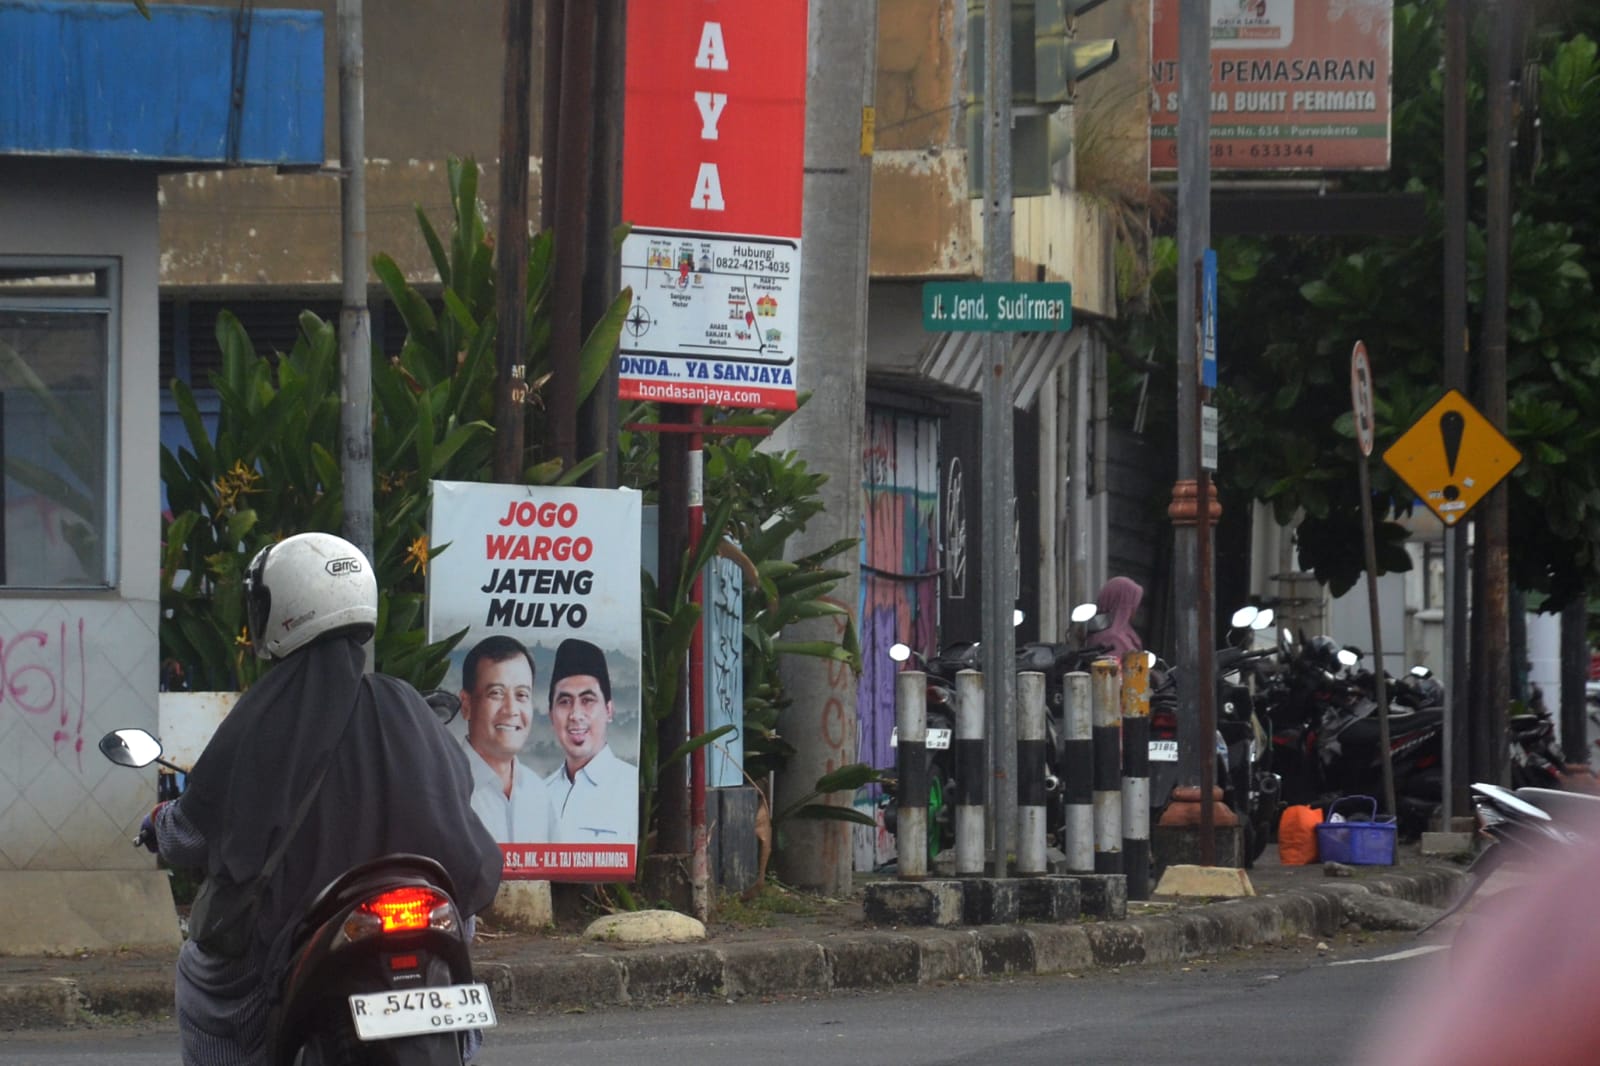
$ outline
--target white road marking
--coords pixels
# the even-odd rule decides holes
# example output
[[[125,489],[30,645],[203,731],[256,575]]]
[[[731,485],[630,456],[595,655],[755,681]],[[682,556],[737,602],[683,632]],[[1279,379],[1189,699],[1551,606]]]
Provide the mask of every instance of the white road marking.
[[[1374,963],[1393,962],[1429,954],[1447,949],[1449,945],[1443,944],[1421,946],[1377,957],[1334,961],[1327,965],[1338,966]]]

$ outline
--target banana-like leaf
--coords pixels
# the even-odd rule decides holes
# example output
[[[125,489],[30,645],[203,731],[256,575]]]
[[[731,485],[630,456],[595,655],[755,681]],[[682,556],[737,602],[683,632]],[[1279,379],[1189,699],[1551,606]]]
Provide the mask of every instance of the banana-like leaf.
[[[841,821],[875,828],[877,823],[874,817],[852,807],[848,807],[814,803],[802,806],[788,813],[785,817],[805,820],[828,821]]]
[[[630,287],[624,287],[596,324],[583,344],[579,354],[578,401],[584,402],[602,378],[615,355],[624,319],[632,304],[632,291]]]
[[[730,723],[692,738],[677,748],[658,765],[662,767],[670,766],[687,757],[695,751],[737,731],[737,727]]]
[[[825,775],[817,780],[814,787],[815,791],[822,794],[843,791],[854,791],[865,786],[882,780],[883,772],[867,764],[859,762],[843,766]]]

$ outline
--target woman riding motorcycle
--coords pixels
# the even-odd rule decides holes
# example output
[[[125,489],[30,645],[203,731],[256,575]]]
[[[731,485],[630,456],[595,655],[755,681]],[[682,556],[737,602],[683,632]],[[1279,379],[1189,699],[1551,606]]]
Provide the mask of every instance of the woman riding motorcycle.
[[[154,809],[149,817],[161,856],[171,864],[205,869],[207,906],[197,905],[177,965],[176,1000],[184,1066],[228,1066],[265,1062],[269,1002],[290,954],[293,922],[322,888],[352,866],[392,853],[414,853],[438,860],[452,879],[460,912],[473,916],[491,903],[499,883],[502,853],[469,805],[472,783],[465,755],[417,691],[399,679],[364,672],[363,643],[371,639],[377,620],[377,586],[370,563],[355,545],[327,533],[304,533],[262,549],[249,566],[244,589],[249,633],[256,655],[277,662],[235,705],[192,768],[184,795]],[[293,839],[262,885],[254,885],[297,817]],[[233,905],[255,891],[255,909]]]

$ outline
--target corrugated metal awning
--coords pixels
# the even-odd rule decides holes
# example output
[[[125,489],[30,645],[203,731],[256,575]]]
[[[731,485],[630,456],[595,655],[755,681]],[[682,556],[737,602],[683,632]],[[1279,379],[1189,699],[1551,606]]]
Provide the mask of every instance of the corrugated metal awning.
[[[1020,410],[1029,408],[1051,370],[1064,365],[1083,342],[1084,332],[1081,326],[1066,332],[1055,331],[1007,334],[1011,338],[1010,361],[1013,405]],[[979,394],[986,363],[985,354],[986,332],[938,332],[918,363],[918,372],[922,376],[959,390]]]

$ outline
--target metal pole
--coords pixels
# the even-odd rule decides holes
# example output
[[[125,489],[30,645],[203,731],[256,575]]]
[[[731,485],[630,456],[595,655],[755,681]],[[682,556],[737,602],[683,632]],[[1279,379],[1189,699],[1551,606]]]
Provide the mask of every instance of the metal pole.
[[[1511,90],[1515,9],[1510,0],[1493,0],[1487,94],[1488,117],[1483,348],[1481,374],[1482,414],[1503,433],[1507,418],[1506,367],[1511,207]],[[1489,781],[1505,785],[1508,779],[1506,724],[1510,695],[1509,666],[1506,655],[1509,611],[1508,488],[1503,482],[1485,496],[1478,521],[1484,597],[1474,608],[1483,626],[1484,660],[1474,674],[1483,683],[1476,687],[1486,702],[1485,725],[1488,746],[1483,763]]]
[[[707,768],[705,746],[699,746],[690,755],[691,892],[695,916],[703,922],[709,918],[711,892],[708,855],[708,825],[706,803]],[[697,609],[689,653],[689,734],[691,738],[706,733],[706,708],[703,614],[704,570],[694,578],[691,588],[691,599]],[[696,555],[703,536],[703,481],[704,459],[702,433],[692,432],[688,439],[687,500],[688,551],[691,559]],[[696,405],[691,410],[691,424],[697,426],[702,422],[703,409]]]
[[[896,720],[897,804],[896,845],[898,876],[900,880],[918,880],[928,875],[927,807],[929,782],[926,749],[926,675],[919,671],[905,671],[896,675]]]
[[[1013,505],[1013,421],[1008,334],[993,332],[985,335],[986,368],[982,389],[983,470],[983,595],[981,623],[986,700],[994,780],[993,874],[1006,876],[1016,818],[1015,765],[1016,749],[1013,611],[1015,607]],[[1013,281],[1011,130],[1011,0],[989,0],[985,25],[985,104],[987,115],[985,138],[984,280],[989,283]]]
[[[1017,675],[1020,717],[1018,726],[1016,796],[1019,820],[1016,871],[1020,876],[1036,876],[1046,873],[1046,836],[1047,794],[1045,781],[1046,769],[1046,679],[1043,673],[1028,670]]]
[[[958,876],[981,875],[984,871],[985,806],[987,781],[989,776],[984,739],[984,694],[983,673],[973,670],[961,670],[956,677],[957,716],[954,757],[958,795],[954,798],[955,850],[955,871]]]
[[[1067,674],[1063,681],[1065,702],[1064,716],[1065,734],[1063,761],[1065,815],[1063,848],[1067,871],[1077,873],[1091,873],[1095,870],[1094,855],[1094,742],[1090,675],[1080,671]]]
[[[363,10],[361,0],[339,0],[337,10],[339,45],[340,117],[342,261],[341,265],[342,295],[339,330],[341,370],[341,468],[344,511],[342,529],[345,536],[370,558],[374,553],[371,421],[371,342],[367,287],[367,236],[365,187]]]
[[[1124,655],[1121,692],[1123,776],[1122,798],[1123,861],[1129,900],[1149,899],[1151,863],[1149,813],[1149,666],[1146,652],[1136,650]]]
[[[529,127],[531,75],[532,0],[505,0],[504,19],[505,56],[502,84],[502,112],[500,132],[500,172],[496,254],[496,365],[494,478],[496,482],[514,484],[522,482],[527,382],[523,305],[527,271],[528,241],[527,195],[530,139]]]
[[[1363,450],[1358,458],[1358,477],[1360,494],[1372,648],[1375,663],[1374,674],[1378,714],[1380,753],[1385,812],[1391,815],[1397,815],[1390,737],[1389,711],[1380,627],[1380,614],[1376,571],[1375,536],[1373,529],[1369,465],[1368,457]]]
[[[1177,382],[1177,459],[1179,487],[1196,486],[1199,472],[1197,391],[1199,384],[1196,354],[1199,348],[1195,312],[1199,295],[1195,267],[1209,243],[1210,148],[1210,0],[1181,0],[1179,22],[1178,218],[1178,309],[1176,362]],[[1196,710],[1200,697],[1200,657],[1208,651],[1198,645],[1198,575],[1197,526],[1176,521],[1173,558],[1174,653],[1178,693],[1179,784],[1198,786],[1204,761],[1212,758],[1213,738],[1202,734]],[[1207,501],[1196,499],[1197,520]],[[1174,505],[1180,505],[1179,494],[1175,486]]]
[[[1196,548],[1198,584],[1197,621],[1199,735],[1204,745],[1200,762],[1199,863],[1203,866],[1216,865],[1216,843],[1215,834],[1217,797],[1215,742],[1217,733],[1213,643],[1212,573],[1210,540],[1211,524],[1210,504],[1212,492],[1208,470],[1202,467],[1197,473]]]
[[[1466,93],[1468,0],[1447,0],[1445,44],[1444,189],[1444,312],[1443,361],[1445,386],[1466,392],[1466,358],[1470,343],[1466,321]],[[1466,792],[1469,721],[1467,639],[1467,572],[1465,523],[1445,529],[1445,636],[1443,679],[1446,689],[1446,725],[1443,742],[1441,830],[1452,831],[1454,810],[1469,810]]]
[[[1091,665],[1094,808],[1094,872],[1098,874],[1123,874],[1121,812],[1121,700],[1117,661],[1102,658]]]

